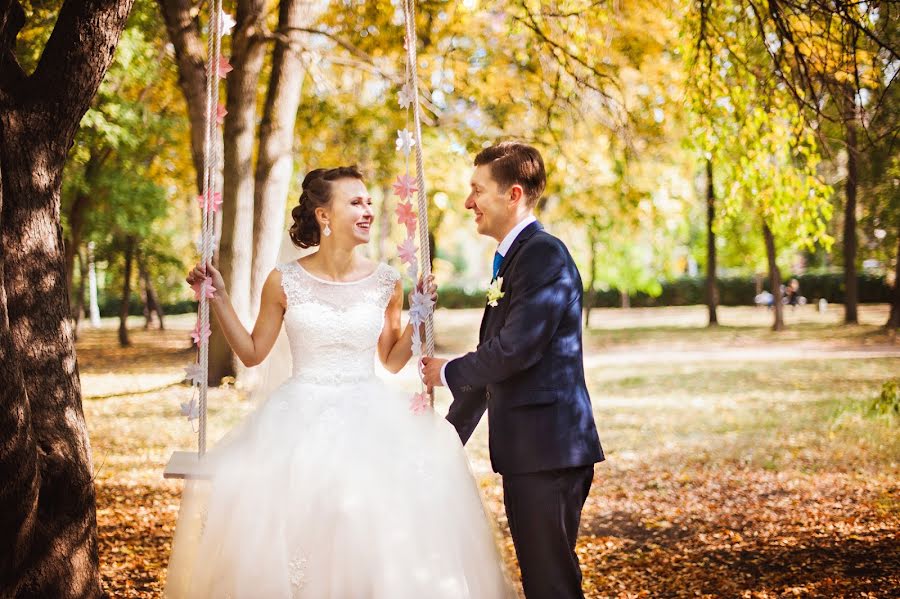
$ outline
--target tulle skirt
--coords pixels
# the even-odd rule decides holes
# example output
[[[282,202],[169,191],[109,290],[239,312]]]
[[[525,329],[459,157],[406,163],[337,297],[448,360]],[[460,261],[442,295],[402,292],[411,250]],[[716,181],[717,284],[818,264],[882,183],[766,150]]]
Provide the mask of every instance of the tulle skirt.
[[[211,480],[186,482],[169,568],[166,596],[171,598],[248,599],[291,598],[330,599],[488,599],[512,596],[495,543],[494,531],[480,497],[459,438],[450,424],[430,410],[416,414],[409,409],[409,395],[372,378],[361,383],[330,386],[305,383],[292,379],[274,391],[271,396],[209,454]]]

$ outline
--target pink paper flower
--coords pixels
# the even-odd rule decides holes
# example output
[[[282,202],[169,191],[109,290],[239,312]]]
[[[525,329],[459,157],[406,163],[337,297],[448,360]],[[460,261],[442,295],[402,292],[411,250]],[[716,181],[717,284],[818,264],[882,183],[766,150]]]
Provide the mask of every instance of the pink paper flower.
[[[401,261],[408,264],[412,264],[416,262],[416,254],[417,248],[412,237],[408,237],[403,243],[398,246],[398,251]]]
[[[412,205],[408,202],[402,202],[397,205],[395,212],[398,218],[397,222],[401,224],[405,224],[409,233],[410,230],[415,231],[416,215],[412,208]]]
[[[420,392],[414,394],[410,402],[410,409],[413,413],[418,414],[426,411],[430,406],[430,399],[428,394],[424,392]]]
[[[220,209],[223,201],[221,193],[217,192],[212,192],[209,202],[205,202],[202,194],[197,196],[197,200],[202,209],[213,212],[218,212]]]
[[[397,181],[393,184],[393,188],[395,195],[399,196],[402,200],[406,200],[408,198],[414,193],[418,191],[416,184],[416,181],[407,174],[397,176]]]
[[[206,285],[206,290],[205,295],[207,299],[211,299],[214,297],[216,289],[213,285],[211,277],[206,277],[205,281]],[[199,281],[190,286],[194,289],[195,296],[195,300],[199,300],[201,297],[203,285],[203,281]]]
[[[220,103],[217,105],[217,109],[216,120],[218,125],[223,125],[225,117],[228,113],[224,105]]]
[[[196,325],[191,334],[194,343],[198,345],[207,341],[211,334],[210,326],[208,324],[201,326],[199,319]]]
[[[224,56],[220,56],[218,67],[218,78],[225,79],[229,73],[233,70],[232,66]]]

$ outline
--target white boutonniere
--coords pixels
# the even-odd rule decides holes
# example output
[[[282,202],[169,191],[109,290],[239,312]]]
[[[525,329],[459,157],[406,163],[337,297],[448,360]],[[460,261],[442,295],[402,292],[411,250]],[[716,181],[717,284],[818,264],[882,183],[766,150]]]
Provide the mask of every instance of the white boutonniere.
[[[495,307],[498,305],[498,301],[504,297],[505,293],[501,291],[504,278],[500,277],[493,281],[488,288],[487,293],[487,305],[491,307]]]

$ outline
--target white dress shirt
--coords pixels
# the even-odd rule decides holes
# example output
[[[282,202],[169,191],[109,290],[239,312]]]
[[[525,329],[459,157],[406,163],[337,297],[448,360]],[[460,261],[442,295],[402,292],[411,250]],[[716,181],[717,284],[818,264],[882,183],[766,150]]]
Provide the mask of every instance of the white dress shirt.
[[[499,245],[497,251],[501,256],[505,257],[518,235],[529,225],[537,220],[533,214],[530,214],[522,220],[508,232]],[[450,361],[448,361],[441,367],[440,375],[443,386],[447,387],[446,374],[446,368]]]

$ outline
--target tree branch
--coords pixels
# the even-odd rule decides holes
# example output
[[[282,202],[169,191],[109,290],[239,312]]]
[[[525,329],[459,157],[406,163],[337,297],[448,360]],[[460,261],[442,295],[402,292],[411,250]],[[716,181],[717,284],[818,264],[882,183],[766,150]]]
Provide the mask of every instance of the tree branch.
[[[17,59],[13,50],[19,32],[25,24],[25,13],[17,0],[0,0],[0,102],[3,94],[12,94],[12,89],[26,76]]]
[[[134,0],[65,0],[56,23],[35,71],[28,79],[22,91],[22,100],[30,100],[42,107],[54,125],[49,130],[65,131],[68,141],[73,136],[83,115],[87,110],[114,56],[116,47]]]

